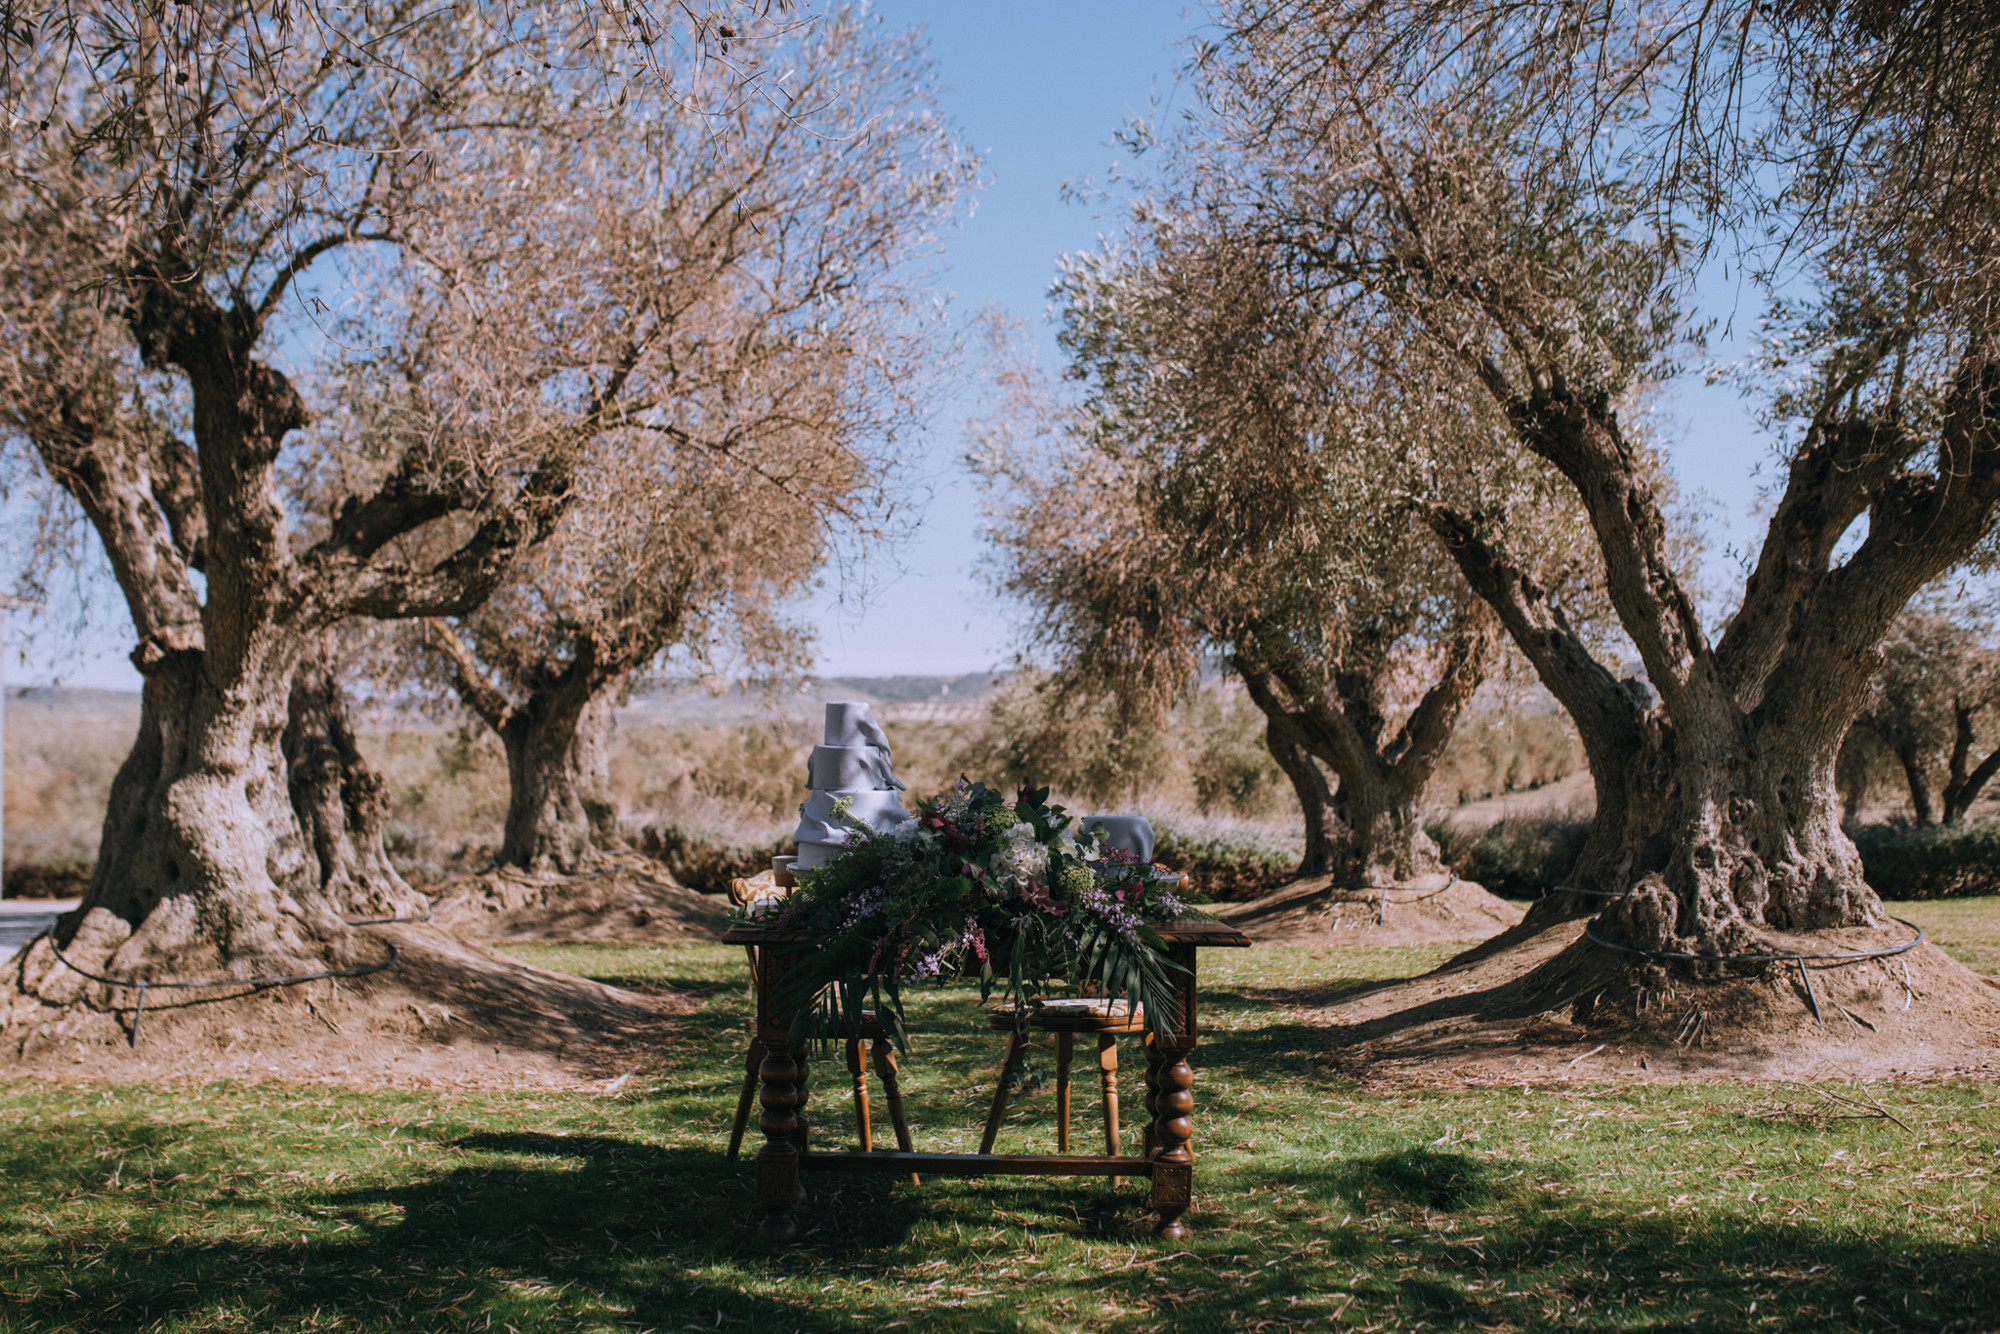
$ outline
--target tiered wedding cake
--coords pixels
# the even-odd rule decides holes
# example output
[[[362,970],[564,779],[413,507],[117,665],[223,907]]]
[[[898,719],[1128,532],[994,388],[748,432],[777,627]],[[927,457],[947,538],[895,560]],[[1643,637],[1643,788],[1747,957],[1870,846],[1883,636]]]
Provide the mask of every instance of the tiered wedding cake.
[[[867,703],[827,703],[824,744],[813,747],[808,763],[808,798],[800,808],[802,819],[794,835],[797,845],[796,870],[806,870],[833,857],[846,845],[853,828],[849,818],[836,818],[836,803],[845,802],[845,815],[880,833],[892,833],[915,818],[902,808],[899,796],[905,785],[893,776],[889,742]]]

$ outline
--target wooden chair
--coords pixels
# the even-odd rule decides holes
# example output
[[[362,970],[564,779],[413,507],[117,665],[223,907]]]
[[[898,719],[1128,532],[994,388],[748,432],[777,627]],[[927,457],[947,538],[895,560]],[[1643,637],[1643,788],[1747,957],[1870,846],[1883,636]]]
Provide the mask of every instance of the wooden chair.
[[[1124,1000],[1084,999],[1046,1002],[1027,1016],[1027,1030],[1054,1033],[1057,1045],[1058,1151],[1070,1152],[1071,1075],[1075,1040],[1078,1034],[1096,1034],[1104,1123],[1106,1156],[1118,1157],[1120,1134],[1117,1040],[1121,1036],[1145,1033],[1144,1009]],[[1006,1110],[1008,1086],[1025,1053],[1029,1034],[1016,1028],[1014,1008],[1002,1007],[989,1014],[991,1028],[1008,1034],[1000,1075],[983,1133],[980,1152],[991,1154]]]

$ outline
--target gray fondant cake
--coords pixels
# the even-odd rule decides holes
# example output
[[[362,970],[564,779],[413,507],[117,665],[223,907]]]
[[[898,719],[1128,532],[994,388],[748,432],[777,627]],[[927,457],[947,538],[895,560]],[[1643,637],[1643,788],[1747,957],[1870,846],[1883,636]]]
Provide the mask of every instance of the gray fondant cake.
[[[825,742],[814,747],[808,759],[808,798],[800,807],[801,822],[794,834],[798,849],[796,869],[807,870],[837,854],[852,836],[854,819],[877,833],[892,833],[914,819],[901,805],[898,793],[906,786],[894,777],[888,740],[867,703],[838,702],[826,704]],[[844,818],[835,818],[835,803],[846,802]]]

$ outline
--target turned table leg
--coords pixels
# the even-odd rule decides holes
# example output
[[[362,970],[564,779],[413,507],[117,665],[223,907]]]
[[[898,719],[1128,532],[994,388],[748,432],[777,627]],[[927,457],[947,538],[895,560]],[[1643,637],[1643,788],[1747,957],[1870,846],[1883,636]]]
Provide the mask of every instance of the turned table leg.
[[[759,1068],[761,1113],[758,1124],[766,1140],[756,1158],[756,1198],[766,1211],[759,1233],[768,1243],[789,1244],[799,1232],[793,1211],[802,1197],[801,1166],[806,1140],[804,1118],[806,1071],[802,1053],[792,1051],[789,1033],[791,1015],[781,1012],[775,1000],[793,960],[788,951],[769,949],[761,951],[755,976],[757,1037],[764,1053]]]
[[[797,1091],[795,1113],[797,1124],[794,1137],[798,1150],[802,1155],[809,1150],[809,1127],[806,1112],[809,1096],[810,1053],[808,1049],[800,1048],[790,1052],[797,1071],[795,1083]]]
[[[1195,1078],[1186,1060],[1187,1047],[1172,1047],[1163,1053],[1164,1059],[1158,1073],[1159,1091],[1156,1097],[1157,1116],[1155,1127],[1159,1149],[1154,1158],[1149,1205],[1160,1214],[1154,1234],[1174,1241],[1186,1237],[1187,1229],[1180,1219],[1191,1203],[1193,1157],[1189,1147],[1193,1136],[1192,1112],[1195,1103],[1191,1090]]]
[[[766,1039],[766,1054],[760,1066],[762,1114],[758,1124],[766,1140],[756,1159],[756,1195],[767,1213],[760,1226],[760,1236],[769,1243],[786,1244],[797,1238],[797,1225],[792,1212],[800,1197],[800,1177],[802,1120],[796,1113],[803,1099],[799,1081],[801,1073],[789,1050],[786,1038],[781,1034],[774,1040]]]
[[[1161,1049],[1151,1034],[1146,1034],[1142,1040],[1146,1063],[1144,1082],[1144,1106],[1146,1117],[1142,1140],[1142,1156],[1152,1158],[1159,1146],[1157,1126],[1159,1115],[1160,1074],[1162,1067]]]

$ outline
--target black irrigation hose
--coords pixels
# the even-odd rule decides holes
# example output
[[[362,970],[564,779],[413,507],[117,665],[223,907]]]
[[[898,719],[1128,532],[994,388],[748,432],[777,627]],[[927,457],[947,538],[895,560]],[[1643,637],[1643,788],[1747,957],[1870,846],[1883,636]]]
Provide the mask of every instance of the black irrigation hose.
[[[137,1047],[147,991],[151,989],[204,989],[237,986],[253,988],[299,984],[315,980],[360,977],[383,971],[399,961],[399,953],[392,942],[383,941],[388,954],[384,961],[361,967],[329,970],[297,975],[281,975],[217,980],[156,982],[144,979],[119,979],[91,972],[67,959],[50,934],[48,941],[52,953],[65,967],[89,980],[109,986],[135,989],[137,993],[130,1042],[132,1049]],[[365,926],[430,920],[432,913],[419,916],[344,922],[350,926]]]
[[[1425,901],[1443,894],[1461,882],[1454,875],[1439,889],[1420,893],[1413,897],[1392,899],[1385,897],[1390,890],[1399,890],[1404,887],[1389,885],[1332,886],[1327,890],[1331,894],[1374,894],[1379,897],[1379,901],[1401,905]],[[1358,898],[1335,899],[1335,902],[1350,903],[1363,903],[1369,900]]]
[[[1591,942],[1610,949],[1649,958],[1699,962],[1791,962],[1796,966],[1803,984],[1809,1009],[1823,1030],[1825,1025],[1806,966],[1807,961],[1832,961],[1843,963],[1898,956],[1925,942],[1926,937],[1922,927],[1905,919],[1891,916],[1893,920],[1915,931],[1915,939],[1885,950],[1805,954],[1799,953],[1719,955],[1645,949],[1610,941],[1596,935],[1586,922],[1583,934]]]

